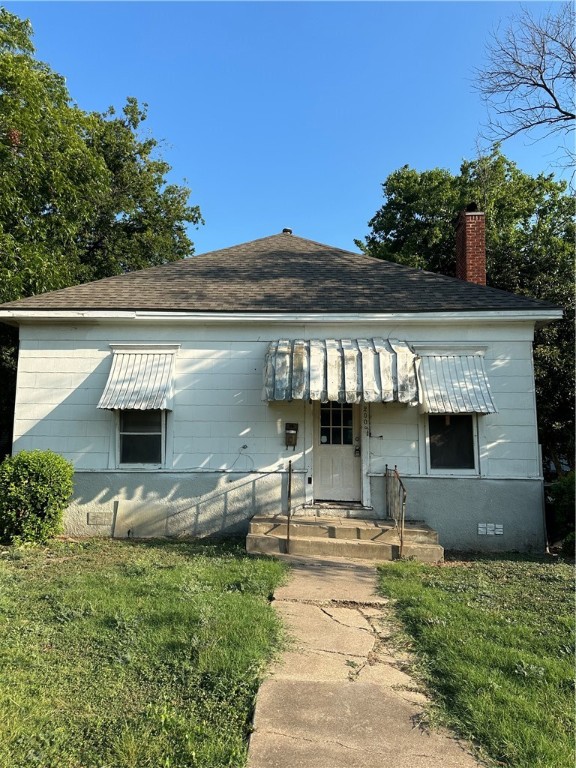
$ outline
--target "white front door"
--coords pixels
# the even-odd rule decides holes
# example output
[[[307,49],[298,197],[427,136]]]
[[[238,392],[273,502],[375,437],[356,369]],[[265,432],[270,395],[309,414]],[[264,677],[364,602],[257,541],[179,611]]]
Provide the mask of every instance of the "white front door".
[[[361,471],[359,406],[330,402],[320,404],[316,411],[314,445],[314,500],[359,502],[361,498]]]

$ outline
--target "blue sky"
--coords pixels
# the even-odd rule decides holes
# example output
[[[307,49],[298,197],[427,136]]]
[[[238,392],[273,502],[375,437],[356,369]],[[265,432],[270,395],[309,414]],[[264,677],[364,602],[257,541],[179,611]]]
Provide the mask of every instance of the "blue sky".
[[[173,167],[169,181],[188,184],[192,188],[191,203],[200,205],[206,224],[190,233],[198,254],[293,228],[295,234],[355,251],[354,240],[368,234],[367,222],[383,202],[381,184],[393,170],[407,164],[421,171],[440,166],[457,172],[461,161],[476,156],[478,137],[486,118],[485,108],[473,87],[474,69],[483,65],[488,34],[521,10],[521,2],[136,2],[7,2],[5,8],[32,21],[37,56],[66,78],[71,97],[85,110],[104,111],[110,104],[120,109],[128,95],[149,104],[149,118],[143,127],[163,143],[162,154]],[[551,141],[535,142],[521,137],[505,144],[502,150],[529,174],[557,171],[557,154]],[[531,1],[527,7],[538,13],[550,5]]]

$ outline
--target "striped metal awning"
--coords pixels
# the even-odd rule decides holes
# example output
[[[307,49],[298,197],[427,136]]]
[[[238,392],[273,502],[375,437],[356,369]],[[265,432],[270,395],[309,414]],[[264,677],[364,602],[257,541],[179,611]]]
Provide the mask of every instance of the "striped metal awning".
[[[419,361],[419,376],[421,388],[422,411],[432,414],[449,414],[470,413],[485,414],[496,413],[497,409],[492,397],[489,382],[485,371],[483,356],[478,354],[447,355],[423,355]]]
[[[171,410],[171,401],[175,355],[181,345],[135,345],[113,344],[111,348],[113,353],[112,364],[106,385],[97,407],[101,409],[116,410]]]
[[[266,357],[263,398],[268,401],[310,400],[324,402],[356,403],[363,402],[399,402],[412,405],[418,405],[418,391],[415,365],[416,355],[404,341],[373,339],[279,340],[270,343]]]

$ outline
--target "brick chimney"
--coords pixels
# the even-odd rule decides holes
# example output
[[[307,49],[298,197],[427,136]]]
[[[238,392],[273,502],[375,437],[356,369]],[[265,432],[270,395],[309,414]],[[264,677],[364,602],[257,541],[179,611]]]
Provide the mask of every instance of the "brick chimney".
[[[482,285],[486,285],[486,260],[485,237],[485,213],[477,211],[476,204],[470,204],[465,210],[460,212],[456,226],[456,278]]]

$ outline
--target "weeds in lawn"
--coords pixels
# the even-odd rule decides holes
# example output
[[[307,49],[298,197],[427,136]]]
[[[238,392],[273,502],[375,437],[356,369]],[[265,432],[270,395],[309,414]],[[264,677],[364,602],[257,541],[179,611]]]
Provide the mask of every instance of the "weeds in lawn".
[[[54,542],[47,547],[0,548],[0,766],[15,768],[215,768],[244,765],[253,702],[262,668],[280,642],[280,625],[267,599],[283,576],[283,566],[274,561],[248,558],[240,546],[228,544],[98,541],[85,542]]]
[[[500,764],[520,768],[574,768],[574,592],[573,569],[566,563],[525,558],[481,557],[433,566],[404,562],[386,564],[380,568],[380,582],[383,593],[395,599],[396,608],[420,658],[420,671],[434,693],[444,720],[464,736],[473,740]]]

